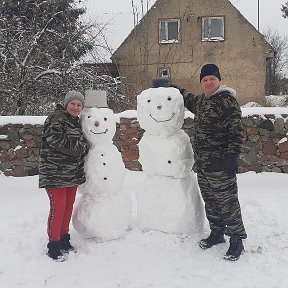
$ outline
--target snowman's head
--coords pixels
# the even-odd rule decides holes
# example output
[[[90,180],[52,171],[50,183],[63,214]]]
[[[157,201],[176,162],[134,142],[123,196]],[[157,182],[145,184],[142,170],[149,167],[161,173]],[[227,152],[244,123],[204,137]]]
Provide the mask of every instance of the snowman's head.
[[[184,120],[185,111],[183,98],[178,89],[170,87],[161,87],[157,88],[151,88],[144,90],[141,94],[137,96],[137,106],[138,120],[141,127],[148,132],[155,135],[164,134],[170,134],[182,127]]]
[[[81,112],[80,117],[81,126],[84,134],[90,145],[100,145],[103,143],[112,142],[113,137],[116,131],[116,123],[115,116],[112,110],[107,108],[98,108],[94,107],[92,108],[86,108]]]

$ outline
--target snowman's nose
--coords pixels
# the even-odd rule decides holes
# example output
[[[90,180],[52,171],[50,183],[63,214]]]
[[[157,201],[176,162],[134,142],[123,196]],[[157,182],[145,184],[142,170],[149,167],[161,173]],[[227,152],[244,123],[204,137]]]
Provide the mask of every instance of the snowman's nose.
[[[95,127],[98,127],[100,125],[99,121],[95,121],[94,123]]]
[[[162,106],[163,105],[158,105],[157,108],[159,110],[161,110]]]

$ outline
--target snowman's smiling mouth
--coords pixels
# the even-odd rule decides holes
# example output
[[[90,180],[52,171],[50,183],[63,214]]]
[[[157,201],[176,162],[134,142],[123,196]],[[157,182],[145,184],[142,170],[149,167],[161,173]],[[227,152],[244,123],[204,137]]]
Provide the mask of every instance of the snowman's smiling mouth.
[[[90,130],[91,133],[96,134],[105,134],[109,131],[108,130],[107,128],[104,132],[98,132],[100,133],[92,132],[94,131]]]
[[[149,114],[151,118],[155,121],[159,123],[162,122],[167,122],[171,120],[175,115],[175,113],[172,113],[172,115],[169,119],[163,120],[158,120],[153,117],[152,114]]]

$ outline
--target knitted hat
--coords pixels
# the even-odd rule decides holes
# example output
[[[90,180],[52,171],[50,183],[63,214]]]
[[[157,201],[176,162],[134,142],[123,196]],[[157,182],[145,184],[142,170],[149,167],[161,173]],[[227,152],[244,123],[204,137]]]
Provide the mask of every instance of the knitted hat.
[[[67,108],[68,103],[75,99],[79,100],[83,103],[82,104],[83,109],[85,105],[85,100],[83,95],[80,92],[73,90],[70,91],[69,90],[65,96],[63,104],[64,104],[64,108]]]
[[[219,69],[215,64],[207,64],[203,66],[201,70],[200,77],[200,83],[203,78],[203,77],[212,75],[213,76],[217,77],[221,82],[221,77]]]

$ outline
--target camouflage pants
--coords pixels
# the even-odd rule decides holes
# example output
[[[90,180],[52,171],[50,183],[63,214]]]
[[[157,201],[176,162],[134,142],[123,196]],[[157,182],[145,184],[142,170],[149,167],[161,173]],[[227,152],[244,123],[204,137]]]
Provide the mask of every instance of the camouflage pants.
[[[205,171],[201,170],[197,172],[198,182],[205,205],[206,216],[209,222],[211,231],[223,231],[227,235],[243,239],[248,238],[242,221],[241,210],[238,198],[237,177],[232,178],[228,177],[226,171]]]

